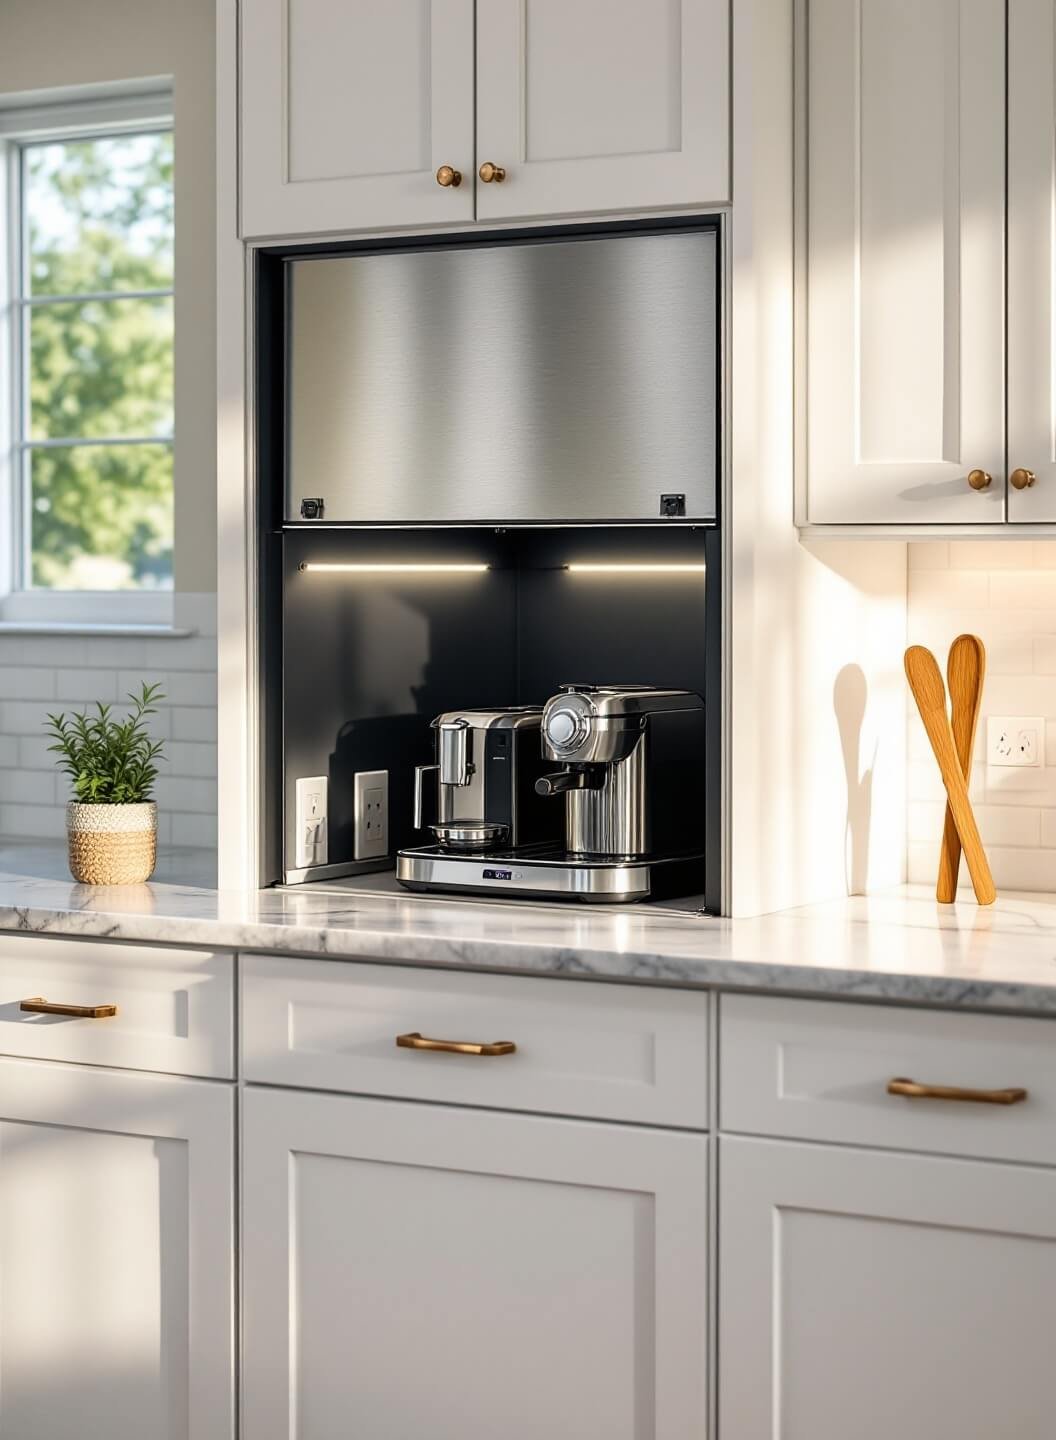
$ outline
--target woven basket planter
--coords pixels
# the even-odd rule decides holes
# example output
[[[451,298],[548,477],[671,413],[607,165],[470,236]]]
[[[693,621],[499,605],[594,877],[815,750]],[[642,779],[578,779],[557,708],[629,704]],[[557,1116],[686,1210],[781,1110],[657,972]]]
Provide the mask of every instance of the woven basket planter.
[[[124,885],[141,883],[150,877],[156,865],[157,809],[155,802],[131,804],[85,804],[72,801],[67,804],[67,825],[69,866],[75,881],[91,885]]]

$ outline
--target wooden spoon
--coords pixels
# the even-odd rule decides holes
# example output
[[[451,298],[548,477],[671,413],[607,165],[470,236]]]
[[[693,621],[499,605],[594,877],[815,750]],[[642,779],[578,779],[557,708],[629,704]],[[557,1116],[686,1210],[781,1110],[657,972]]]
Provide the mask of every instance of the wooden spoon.
[[[950,649],[947,668],[947,677],[951,708],[951,725],[954,742],[966,786],[969,782],[986,665],[985,647],[979,637],[967,634],[957,637]],[[961,850],[961,844],[949,802],[946,808],[936,894],[937,900],[942,903],[953,903],[956,897]]]
[[[946,690],[936,660],[928,649],[913,645],[905,652],[905,669],[908,681],[938,763],[978,903],[986,906],[996,900],[996,891],[973,813],[946,709]]]

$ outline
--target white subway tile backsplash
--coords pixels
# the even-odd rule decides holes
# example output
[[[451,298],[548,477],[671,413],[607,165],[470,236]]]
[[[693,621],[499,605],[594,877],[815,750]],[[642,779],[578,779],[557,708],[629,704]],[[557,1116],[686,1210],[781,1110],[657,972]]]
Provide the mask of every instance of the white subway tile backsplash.
[[[215,710],[204,708],[187,708],[176,706],[171,710],[172,722],[172,732],[174,740],[217,742],[217,720]]]
[[[945,569],[949,567],[949,554],[950,548],[948,542],[919,542],[908,546],[908,568],[916,570],[925,569]]]
[[[200,815],[180,813],[173,813],[171,817],[172,833],[172,845],[215,848],[217,841],[217,823],[215,815]]]
[[[907,577],[907,586],[910,618],[915,608],[933,611],[963,610],[969,608],[988,608],[991,579],[988,573],[971,571],[909,570]]]
[[[167,742],[156,789],[159,806],[159,843],[216,848],[216,618],[215,595],[176,596],[176,625],[196,631],[193,636],[154,639],[124,636],[78,636],[43,634],[26,637],[0,634],[0,835],[36,839],[62,837],[70,782],[58,769],[43,727],[47,711],[77,711],[100,699],[122,712],[129,692],[138,692],[143,680],[160,682],[166,696],[148,723],[152,735]]]
[[[1050,612],[1050,626],[1052,613],[1056,608],[1056,570],[1019,570],[995,573],[990,577],[991,597],[990,602],[993,608],[1007,611],[1040,609]]]
[[[0,835],[16,839],[59,839],[65,835],[65,808],[24,804],[12,804],[0,803]]]
[[[155,787],[155,796],[159,805],[173,811],[215,814],[217,806],[217,788],[215,780],[194,779],[185,777],[175,778],[159,774]]]
[[[117,672],[90,668],[60,669],[55,674],[55,693],[57,699],[82,705],[98,701],[113,702],[117,700]]]
[[[0,699],[20,700],[25,699],[53,699],[56,693],[56,675],[51,669],[24,666],[5,666],[0,669]]]
[[[1030,566],[1032,562],[1032,548],[1030,542],[1019,541],[1015,542],[999,539],[990,541],[976,540],[954,541],[950,543],[950,568],[961,570],[1015,570]]]
[[[148,667],[169,671],[201,670],[215,672],[217,660],[217,642],[215,637],[197,636],[175,640],[148,641],[146,649],[146,663]]]

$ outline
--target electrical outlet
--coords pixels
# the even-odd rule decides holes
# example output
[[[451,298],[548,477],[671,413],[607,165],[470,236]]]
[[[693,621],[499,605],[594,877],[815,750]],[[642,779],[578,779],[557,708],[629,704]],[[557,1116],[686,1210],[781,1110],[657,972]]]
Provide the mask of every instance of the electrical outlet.
[[[296,833],[295,864],[297,869],[326,864],[328,859],[328,780],[326,776],[297,778],[295,788],[295,829]]]
[[[1044,749],[1045,719],[1040,717],[1006,717],[990,716],[987,721],[987,742],[986,753],[987,765],[995,767],[1040,768],[1044,765]]]
[[[357,772],[354,777],[354,859],[359,860],[385,857],[388,852],[388,787],[389,775],[387,769],[367,772]]]

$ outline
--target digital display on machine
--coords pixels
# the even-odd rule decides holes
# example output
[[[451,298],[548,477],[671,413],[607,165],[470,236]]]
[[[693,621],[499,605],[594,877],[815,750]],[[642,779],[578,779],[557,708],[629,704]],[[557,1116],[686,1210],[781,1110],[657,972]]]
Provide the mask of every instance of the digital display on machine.
[[[482,874],[482,878],[488,880],[502,880],[507,881],[513,879],[513,874],[512,870],[504,869],[491,869],[485,868]]]

